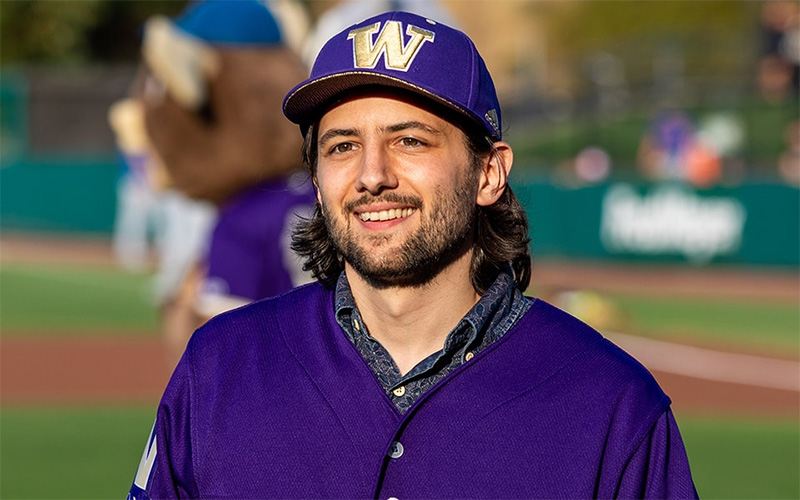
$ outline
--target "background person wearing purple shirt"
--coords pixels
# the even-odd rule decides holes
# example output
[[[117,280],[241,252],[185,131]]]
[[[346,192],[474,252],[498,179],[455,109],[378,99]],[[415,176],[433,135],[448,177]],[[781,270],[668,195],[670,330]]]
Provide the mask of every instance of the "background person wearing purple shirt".
[[[696,498],[687,457],[668,399],[644,367],[585,324],[541,300],[523,296],[531,277],[527,217],[507,183],[513,160],[511,146],[503,141],[500,109],[491,76],[472,42],[464,33],[411,13],[390,12],[365,20],[334,36],[321,50],[308,80],[295,87],[284,100],[284,112],[305,135],[304,156],[318,194],[315,214],[296,228],[292,244],[318,281],[218,316],[196,331],[163,396],[129,498]]]

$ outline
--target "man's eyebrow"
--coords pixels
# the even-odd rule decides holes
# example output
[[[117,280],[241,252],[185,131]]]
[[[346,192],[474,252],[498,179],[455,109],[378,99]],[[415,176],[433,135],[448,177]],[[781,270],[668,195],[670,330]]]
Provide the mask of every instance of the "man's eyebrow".
[[[330,129],[320,136],[318,140],[318,145],[323,145],[327,142],[337,137],[348,136],[348,137],[357,136],[358,134],[357,129]]]
[[[426,132],[437,135],[443,133],[438,129],[434,128],[429,125],[419,121],[409,121],[400,123],[386,127],[386,132],[398,132],[407,130],[412,129],[420,129]]]
[[[418,129],[432,134],[441,135],[441,131],[429,125],[419,121],[412,120],[412,121],[403,122],[388,126],[384,128],[385,131],[391,133],[401,132],[407,130]],[[318,138],[318,145],[322,146],[336,137],[356,137],[360,135],[357,129],[353,128],[345,129],[339,129],[337,128],[328,130]]]

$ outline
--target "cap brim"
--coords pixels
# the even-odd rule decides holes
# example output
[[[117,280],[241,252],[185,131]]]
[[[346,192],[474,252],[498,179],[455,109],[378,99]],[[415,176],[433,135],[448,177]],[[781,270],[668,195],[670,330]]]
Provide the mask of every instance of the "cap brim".
[[[294,123],[298,124],[304,132],[313,123],[335,102],[337,97],[355,88],[367,86],[383,86],[404,89],[422,96],[442,105],[467,118],[482,128],[484,127],[480,119],[459,105],[441,97],[424,88],[391,76],[372,72],[351,71],[319,77],[309,82],[300,85],[288,94],[284,103],[284,114]]]

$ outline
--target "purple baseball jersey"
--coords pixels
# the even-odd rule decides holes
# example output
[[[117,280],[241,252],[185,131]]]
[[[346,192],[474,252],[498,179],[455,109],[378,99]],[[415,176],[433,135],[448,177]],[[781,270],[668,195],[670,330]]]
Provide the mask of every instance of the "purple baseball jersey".
[[[215,317],[195,333],[162,398],[152,435],[128,498],[229,498],[697,498],[684,447],[670,408],[670,401],[644,367],[586,325],[542,300],[535,300],[528,311],[508,333],[436,384],[403,413],[393,404],[362,357],[335,321],[333,292],[314,283]]]
[[[240,193],[220,207],[217,224],[213,232],[207,257],[207,272],[200,295],[200,301],[213,310],[215,300],[221,302],[227,297],[246,302],[278,294],[294,286],[305,283],[311,279],[301,270],[301,262],[290,249],[291,229],[298,216],[309,216],[316,202],[312,183],[307,176],[299,173],[297,177],[273,180],[256,185]]]

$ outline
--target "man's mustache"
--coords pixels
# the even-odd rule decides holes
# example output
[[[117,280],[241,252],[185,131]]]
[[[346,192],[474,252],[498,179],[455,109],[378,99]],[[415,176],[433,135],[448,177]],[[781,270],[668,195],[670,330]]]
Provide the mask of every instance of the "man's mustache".
[[[345,214],[351,213],[360,207],[372,204],[385,203],[397,203],[405,205],[409,207],[417,209],[421,208],[423,204],[422,199],[416,196],[402,195],[395,193],[387,193],[376,196],[365,194],[358,198],[345,203],[343,209]]]

